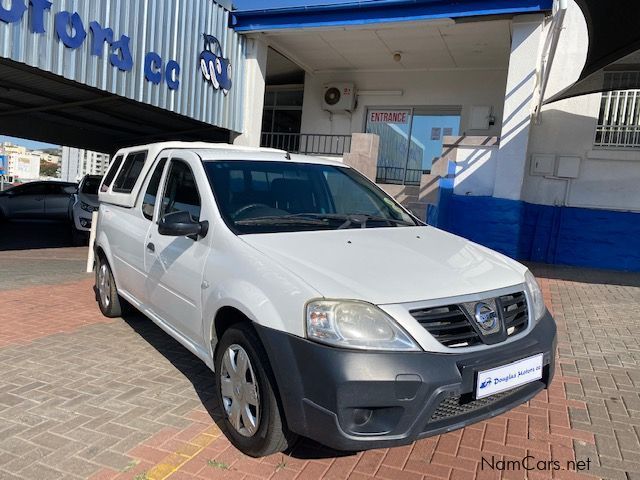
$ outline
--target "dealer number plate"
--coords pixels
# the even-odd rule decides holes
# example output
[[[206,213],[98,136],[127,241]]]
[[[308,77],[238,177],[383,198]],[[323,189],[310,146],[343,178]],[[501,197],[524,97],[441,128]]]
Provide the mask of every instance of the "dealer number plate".
[[[476,393],[476,398],[480,399],[515,388],[528,383],[541,379],[543,370],[543,353],[535,356],[530,357],[505,365],[488,370],[479,372],[477,376]]]

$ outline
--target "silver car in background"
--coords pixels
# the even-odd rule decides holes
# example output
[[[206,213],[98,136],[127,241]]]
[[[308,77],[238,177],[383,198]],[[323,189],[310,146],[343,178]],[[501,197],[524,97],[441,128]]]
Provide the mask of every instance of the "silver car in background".
[[[86,175],[81,181],[77,189],[77,192],[72,195],[70,206],[70,216],[72,224],[72,230],[73,244],[78,245],[84,243],[88,240],[92,222],[92,213],[98,210],[99,206],[98,195],[98,189],[102,181],[102,176],[96,175]]]

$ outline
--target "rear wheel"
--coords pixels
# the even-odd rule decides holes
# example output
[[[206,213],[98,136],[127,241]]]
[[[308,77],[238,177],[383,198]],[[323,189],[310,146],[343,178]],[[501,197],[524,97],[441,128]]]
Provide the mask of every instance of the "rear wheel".
[[[280,411],[279,401],[275,389],[275,384],[266,353],[254,331],[249,324],[237,324],[228,329],[222,337],[216,351],[215,368],[217,379],[216,393],[224,416],[223,427],[227,436],[233,445],[244,453],[254,457],[260,457],[283,451],[292,446],[297,436],[288,431]]]
[[[103,315],[110,318],[120,317],[122,314],[121,300],[118,294],[114,278],[110,267],[107,261],[103,257],[98,257],[96,268],[96,282],[95,282],[98,304]]]

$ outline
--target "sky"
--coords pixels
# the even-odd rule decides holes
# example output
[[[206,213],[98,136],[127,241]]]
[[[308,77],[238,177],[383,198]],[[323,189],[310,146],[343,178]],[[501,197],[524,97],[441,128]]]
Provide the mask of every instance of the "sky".
[[[23,146],[29,149],[34,150],[38,150],[57,147],[56,145],[24,139],[13,137],[8,136],[0,135],[0,143],[8,142],[16,145]]]
[[[296,6],[315,5],[337,4],[346,3],[353,3],[354,0],[288,0],[233,0],[233,3],[238,10],[257,10],[277,8],[283,8]]]

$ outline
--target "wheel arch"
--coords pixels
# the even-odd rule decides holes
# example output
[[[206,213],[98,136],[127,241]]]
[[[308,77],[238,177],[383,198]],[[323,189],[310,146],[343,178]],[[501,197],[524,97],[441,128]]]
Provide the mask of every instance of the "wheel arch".
[[[215,358],[215,354],[219,341],[227,330],[234,325],[240,323],[253,324],[253,320],[241,310],[234,306],[226,305],[218,309],[214,317],[209,334],[209,338],[211,345],[213,358]]]

